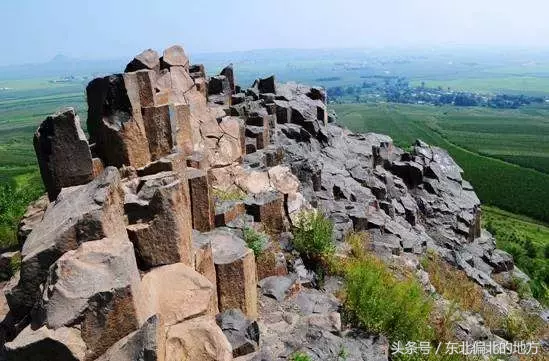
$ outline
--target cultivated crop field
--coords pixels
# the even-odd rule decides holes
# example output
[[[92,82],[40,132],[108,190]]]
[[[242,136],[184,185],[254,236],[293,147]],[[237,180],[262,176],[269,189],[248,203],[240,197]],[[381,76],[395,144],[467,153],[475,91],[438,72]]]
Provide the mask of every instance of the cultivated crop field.
[[[70,105],[76,107],[81,113],[85,111],[83,84],[62,85],[50,83],[44,80],[27,80],[25,81],[6,81],[0,82],[0,87],[9,89],[0,91],[0,183],[13,182],[17,183],[18,180],[26,179],[23,175],[30,175],[37,170],[36,161],[32,141],[32,137],[38,126],[48,115],[65,106]]]
[[[526,215],[549,223],[549,174],[547,166],[549,153],[547,141],[549,137],[549,125],[543,115],[548,109],[495,110],[484,108],[465,108],[386,104],[342,104],[333,106],[339,117],[339,122],[347,126],[354,131],[384,133],[392,136],[396,144],[402,147],[406,147],[419,138],[431,144],[446,148],[465,171],[465,178],[471,181],[477,193],[483,202],[512,212]],[[534,161],[541,158],[540,166]],[[538,168],[546,173],[531,168]],[[496,158],[507,159],[506,162]]]

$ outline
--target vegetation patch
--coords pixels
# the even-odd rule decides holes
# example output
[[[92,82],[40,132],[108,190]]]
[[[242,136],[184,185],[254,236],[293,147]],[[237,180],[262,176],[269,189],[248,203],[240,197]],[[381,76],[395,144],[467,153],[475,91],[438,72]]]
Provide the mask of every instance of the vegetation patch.
[[[311,357],[307,354],[303,352],[295,352],[290,356],[290,360],[293,361],[312,361]]]
[[[253,228],[249,227],[245,227],[243,230],[244,239],[247,245],[254,253],[256,257],[260,255],[263,251],[268,243],[269,237],[267,234],[258,231]]]
[[[430,339],[431,333],[428,324],[432,306],[430,300],[426,297],[417,281],[411,278],[400,280],[396,278],[384,264],[373,256],[366,256],[362,259],[349,264],[346,271],[345,304],[348,316],[359,325],[372,332],[378,332],[386,335],[391,342]]]
[[[321,212],[317,210],[311,211],[304,211],[298,215],[293,232],[294,237],[293,242],[294,248],[304,257],[311,260],[318,260],[324,257],[330,256],[334,253],[335,249],[333,241],[333,223]]]
[[[431,282],[437,291],[445,298],[451,301],[461,309],[467,311],[479,313],[483,318],[487,327],[500,336],[509,341],[532,340],[538,339],[541,335],[547,335],[548,330],[541,319],[536,315],[531,315],[521,311],[514,311],[507,315],[500,314],[499,312],[485,303],[482,287],[470,280],[464,272],[456,269],[446,262],[439,256],[430,252],[422,259],[422,265],[429,274]],[[451,311],[446,317],[450,317],[455,312]]]
[[[246,197],[246,193],[240,189],[239,188],[229,189],[224,189],[214,188],[213,190],[213,194],[214,198],[220,201],[235,201],[244,200]]]
[[[549,227],[529,219],[511,214],[492,207],[485,207],[483,209],[483,226],[491,233],[495,236],[498,248],[505,250],[513,256],[516,265],[528,275],[531,279],[528,285],[531,291],[533,296],[546,306],[549,305]],[[517,284],[516,292],[527,292],[523,285]]]
[[[0,184],[0,248],[12,248],[18,246],[17,233],[18,224],[28,205],[39,197],[43,192],[42,186],[36,182],[32,181],[18,186],[9,184]]]
[[[426,256],[422,259],[422,265],[429,275],[430,281],[437,291],[445,298],[458,304],[463,309],[478,312],[482,310],[484,297],[482,288],[471,280],[469,278],[464,271],[459,270],[449,264],[439,256],[433,252],[428,252]]]

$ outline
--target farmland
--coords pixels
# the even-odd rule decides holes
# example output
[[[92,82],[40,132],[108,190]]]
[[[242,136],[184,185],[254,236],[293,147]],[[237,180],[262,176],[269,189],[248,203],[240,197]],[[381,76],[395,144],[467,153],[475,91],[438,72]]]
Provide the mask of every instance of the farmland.
[[[32,142],[32,136],[38,125],[46,116],[64,106],[70,105],[76,107],[79,111],[85,110],[83,84],[62,85],[52,84],[45,81],[37,80],[35,81],[20,81],[0,82],[0,86],[11,89],[0,91],[0,183],[16,181],[18,175],[28,175],[36,171],[36,162]]]
[[[63,106],[70,105],[74,106],[81,111],[85,109],[83,88],[83,84],[59,85],[39,79],[35,80],[0,82],[0,87],[9,89],[0,92],[0,246],[7,246],[16,244],[15,230],[19,218],[23,213],[28,203],[38,197],[43,191],[33,147],[32,136],[38,125],[45,117]]]

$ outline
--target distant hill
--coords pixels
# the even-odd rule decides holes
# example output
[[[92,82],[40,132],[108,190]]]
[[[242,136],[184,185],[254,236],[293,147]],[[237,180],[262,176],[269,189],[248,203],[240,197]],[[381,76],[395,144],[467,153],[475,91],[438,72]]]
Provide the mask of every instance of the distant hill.
[[[49,61],[44,63],[31,63],[16,65],[0,66],[0,80],[9,80],[33,78],[52,77],[64,77],[70,75],[84,75],[119,72],[123,71],[123,67],[127,63],[127,59],[123,58],[103,60],[85,60],[72,58],[59,54]]]

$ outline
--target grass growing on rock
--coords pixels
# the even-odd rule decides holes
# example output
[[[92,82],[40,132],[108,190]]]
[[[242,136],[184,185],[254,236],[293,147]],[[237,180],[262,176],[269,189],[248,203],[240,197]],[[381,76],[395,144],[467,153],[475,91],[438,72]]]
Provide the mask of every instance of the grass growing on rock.
[[[250,227],[245,227],[243,230],[244,239],[247,245],[254,253],[256,257],[262,253],[266,246],[268,242],[268,235],[264,233],[258,231]]]
[[[213,191],[213,197],[218,200],[223,202],[224,201],[237,201],[244,200],[246,197],[246,193],[240,189],[239,188],[233,189],[224,189],[214,188]]]
[[[469,279],[465,272],[456,269],[446,262],[439,256],[433,252],[428,252],[426,256],[422,259],[422,265],[429,275],[430,281],[437,291],[445,298],[459,305],[462,309],[480,312],[483,305],[483,292],[481,287]]]
[[[429,340],[431,336],[431,330],[428,326],[432,305],[430,300],[426,296],[418,282],[414,278],[397,279],[383,262],[371,255],[367,255],[348,264],[345,273],[345,307],[348,315],[355,323],[369,331],[381,333],[387,336],[391,342],[400,341],[406,342],[412,340]]]
[[[485,303],[484,293],[481,286],[470,280],[464,272],[455,268],[446,262],[439,256],[430,251],[422,260],[422,265],[429,274],[430,280],[438,293],[458,306],[462,310],[474,312],[480,314],[485,321],[485,325],[502,337],[509,341],[534,340],[540,337],[546,337],[549,333],[549,329],[537,315],[531,315],[519,310],[513,311],[506,315],[502,314],[492,307]]]
[[[429,319],[432,309],[432,303],[430,299],[423,291],[421,286],[415,278],[405,275],[397,277],[386,264],[368,251],[369,239],[368,233],[352,233],[345,238],[350,247],[350,256],[337,261],[333,268],[338,270],[345,280],[344,297],[345,315],[351,322],[368,331],[384,334],[392,342],[401,341],[405,342],[409,341],[430,340],[432,336],[432,330],[429,324]]]
[[[405,343],[409,341],[415,342],[428,341],[434,350],[440,342],[444,348],[444,342],[455,341],[453,330],[457,317],[459,305],[455,303],[442,315],[437,315],[432,298],[423,289],[415,277],[409,271],[402,269],[393,269],[393,266],[385,264],[370,251],[370,236],[366,233],[350,233],[346,239],[350,249],[349,257],[333,258],[332,269],[345,279],[345,287],[342,297],[346,318],[353,324],[370,332],[381,333],[389,339],[390,345],[399,341]],[[446,354],[442,352],[436,354],[433,350],[430,354],[391,355],[391,361],[452,361],[477,360],[460,354]]]
[[[320,211],[314,210],[312,211],[305,211],[299,214],[293,231],[293,244],[295,249],[304,257],[308,259],[319,259],[324,257],[328,257],[334,253],[335,249],[333,241],[333,223],[328,219]]]

